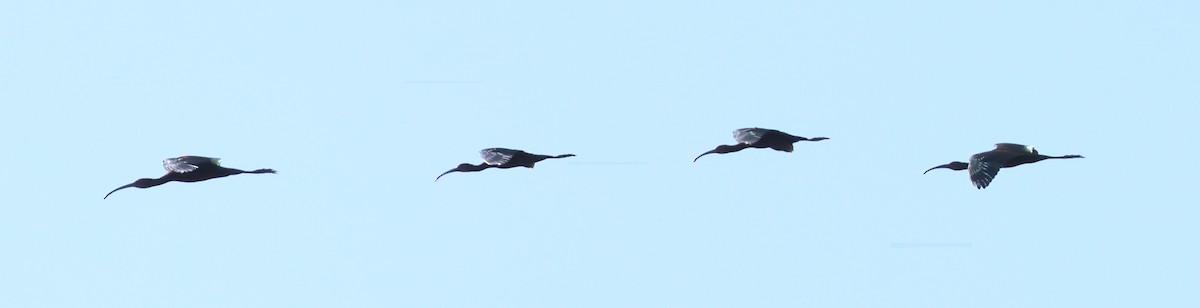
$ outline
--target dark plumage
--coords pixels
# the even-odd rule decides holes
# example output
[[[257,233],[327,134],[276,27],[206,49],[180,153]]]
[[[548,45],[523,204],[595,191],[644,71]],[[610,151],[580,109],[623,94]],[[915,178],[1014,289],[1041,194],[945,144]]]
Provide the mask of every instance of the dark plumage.
[[[272,169],[261,169],[250,171],[245,171],[237,169],[223,167],[219,165],[219,158],[213,158],[197,156],[183,156],[176,158],[171,158],[163,160],[163,165],[167,172],[164,176],[156,179],[145,178],[139,179],[132,183],[117,188],[108,193],[104,198],[105,199],[115,191],[130,187],[145,188],[157,186],[171,181],[186,182],[196,182],[238,174],[245,173],[277,173]]]
[[[1040,154],[1032,147],[1010,143],[997,143],[995,149],[975,154],[970,157],[969,163],[954,161],[944,165],[936,166],[925,171],[927,173],[932,170],[940,168],[955,170],[969,170],[969,177],[972,183],[979,189],[986,188],[998,173],[1000,169],[1018,166],[1024,164],[1033,163],[1048,159],[1059,159],[1084,158],[1079,155],[1049,156]]]
[[[552,156],[548,155],[534,154],[519,150],[500,148],[488,148],[480,151],[480,154],[484,161],[482,164],[475,165],[464,163],[451,170],[447,171],[435,178],[436,181],[446,174],[454,172],[475,172],[490,168],[499,168],[504,169],[518,167],[522,167],[533,168],[536,163],[546,159],[572,157],[576,155],[572,154],[567,154]]]
[[[825,137],[820,137],[808,138],[791,135],[778,130],[759,128],[741,128],[733,132],[734,138],[738,143],[734,145],[721,145],[696,157],[694,162],[704,155],[716,153],[721,154],[736,152],[748,148],[770,148],[778,151],[793,152],[793,143],[800,141],[818,141],[830,139]]]

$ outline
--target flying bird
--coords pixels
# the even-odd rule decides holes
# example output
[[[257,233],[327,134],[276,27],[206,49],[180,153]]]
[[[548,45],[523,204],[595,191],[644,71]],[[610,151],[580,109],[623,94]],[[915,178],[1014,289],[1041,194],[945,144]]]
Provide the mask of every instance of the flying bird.
[[[759,128],[742,128],[734,131],[733,135],[738,144],[733,145],[721,145],[696,157],[694,163],[701,157],[708,154],[722,154],[736,152],[748,148],[770,148],[778,151],[789,152],[793,152],[793,143],[800,141],[818,141],[830,139],[825,137],[820,137],[808,138],[791,135],[778,130]]]
[[[171,181],[186,182],[196,182],[238,174],[247,173],[277,173],[272,169],[261,169],[249,171],[223,167],[219,165],[219,158],[213,158],[197,156],[183,156],[176,158],[170,158],[163,160],[163,166],[168,172],[164,175],[156,179],[145,178],[139,179],[130,184],[119,187],[108,193],[104,198],[105,199],[114,192],[128,187],[147,188],[157,186]]]
[[[968,170],[971,182],[979,189],[986,188],[1002,168],[1014,167],[1024,164],[1033,163],[1048,159],[1060,159],[1083,158],[1083,156],[1077,155],[1051,156],[1039,154],[1035,148],[1019,144],[1007,143],[998,143],[993,150],[975,154],[971,156],[968,163],[953,161],[947,164],[936,166],[925,171],[927,173],[932,170],[942,168],[954,170]]]
[[[504,169],[518,167],[522,167],[533,168],[536,163],[546,159],[572,157],[576,155],[572,154],[567,154],[552,156],[548,155],[534,154],[519,150],[500,148],[489,148],[479,151],[484,163],[477,165],[465,163],[459,165],[455,168],[447,171],[435,178],[435,182],[443,176],[449,173],[456,172],[475,172],[490,168],[499,168]]]

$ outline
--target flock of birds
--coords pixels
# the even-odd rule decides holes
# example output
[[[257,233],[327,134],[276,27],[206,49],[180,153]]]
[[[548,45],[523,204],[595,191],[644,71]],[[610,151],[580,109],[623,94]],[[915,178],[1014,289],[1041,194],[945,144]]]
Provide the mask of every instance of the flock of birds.
[[[927,169],[925,173],[936,169],[943,168],[957,171],[968,170],[969,179],[977,189],[987,188],[1001,168],[1008,168],[1049,159],[1060,159],[1083,158],[1079,155],[1049,156],[1041,154],[1033,147],[1010,143],[1000,143],[992,150],[971,155],[968,162],[955,161]],[[149,188],[173,181],[184,182],[195,182],[245,173],[260,174],[277,172],[272,169],[260,169],[248,171],[220,166],[218,158],[195,156],[184,156],[163,160],[163,166],[168,172],[157,179],[143,178],[110,191],[104,198],[119,190],[130,187]],[[743,128],[735,130],[733,134],[736,144],[730,145],[721,145],[696,157],[693,162],[708,154],[727,154],[750,148],[766,148],[786,152],[792,152],[794,143],[808,140],[813,142],[830,139],[825,137],[806,138],[789,134],[778,130],[761,128]],[[520,150],[501,148],[489,148],[480,151],[483,163],[476,165],[464,163],[439,175],[435,181],[447,174],[455,172],[476,172],[491,168],[505,169],[519,167],[533,168],[535,164],[544,160],[571,157],[575,154],[551,155],[534,154]]]

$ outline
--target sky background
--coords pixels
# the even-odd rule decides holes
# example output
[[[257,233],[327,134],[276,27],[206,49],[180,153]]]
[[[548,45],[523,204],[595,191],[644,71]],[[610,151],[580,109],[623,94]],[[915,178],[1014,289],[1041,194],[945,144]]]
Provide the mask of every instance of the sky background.
[[[1200,1],[772,1],[768,2],[612,1],[0,1],[0,134],[5,201],[0,206],[0,307],[1200,307],[1200,230],[1193,164],[1200,96]],[[997,142],[1028,143],[1048,155],[1082,154],[1086,159],[1050,161],[1003,170],[988,189],[976,190],[963,172],[923,170],[993,148]],[[162,175],[161,159],[183,155],[218,156],[228,168],[279,170],[276,175],[247,175],[104,194],[135,179]],[[755,150],[691,159],[720,144],[731,144],[733,129],[758,126],[829,141],[797,144],[795,153]],[[479,163],[478,150],[491,146],[579,156],[522,168],[436,176],[462,162]]]

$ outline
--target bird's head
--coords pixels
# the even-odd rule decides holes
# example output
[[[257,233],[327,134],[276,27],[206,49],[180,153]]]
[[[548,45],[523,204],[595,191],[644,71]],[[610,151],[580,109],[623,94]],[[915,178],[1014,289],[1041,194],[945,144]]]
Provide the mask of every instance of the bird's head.
[[[942,168],[950,169],[956,171],[960,170],[964,170],[968,168],[968,164],[963,162],[954,161],[947,164],[936,166],[929,169],[923,173],[927,173],[932,170]]]
[[[146,188],[156,186],[162,184],[161,180],[155,179],[146,178],[142,178],[137,180],[132,183],[119,187],[109,192],[104,198],[105,199],[113,193],[119,190],[131,187],[142,188]]]

